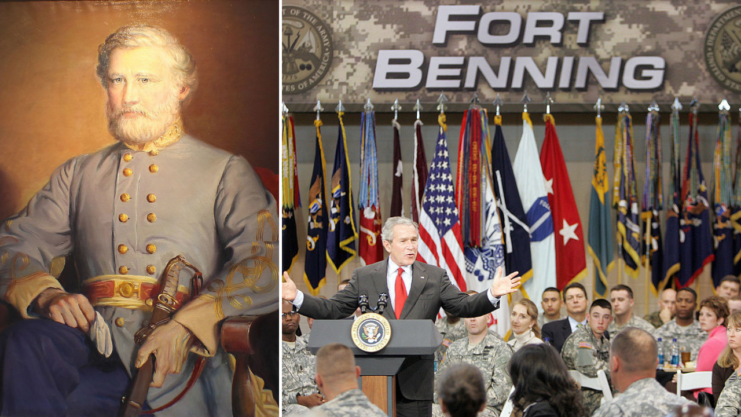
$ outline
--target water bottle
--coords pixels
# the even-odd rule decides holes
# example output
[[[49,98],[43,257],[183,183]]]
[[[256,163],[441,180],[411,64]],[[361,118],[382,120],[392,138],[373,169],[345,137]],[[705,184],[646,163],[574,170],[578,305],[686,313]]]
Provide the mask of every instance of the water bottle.
[[[672,341],[671,354],[671,366],[674,367],[679,367],[680,356],[679,352],[679,348],[676,337],[675,339],[674,337]]]
[[[548,345],[551,345],[550,339],[549,337],[545,337],[544,343]]]
[[[657,351],[658,355],[658,364],[657,369],[662,369],[664,365],[664,350],[663,345],[662,338],[658,338],[658,342],[657,343],[658,347]]]

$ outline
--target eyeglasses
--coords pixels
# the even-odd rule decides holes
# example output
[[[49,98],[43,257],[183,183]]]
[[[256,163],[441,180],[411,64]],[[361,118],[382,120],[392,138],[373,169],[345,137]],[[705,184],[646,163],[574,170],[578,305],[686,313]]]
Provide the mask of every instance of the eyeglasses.
[[[282,312],[281,317],[283,320],[286,316],[293,317],[294,315],[298,315],[299,313],[294,311],[290,311],[290,312],[283,313]]]

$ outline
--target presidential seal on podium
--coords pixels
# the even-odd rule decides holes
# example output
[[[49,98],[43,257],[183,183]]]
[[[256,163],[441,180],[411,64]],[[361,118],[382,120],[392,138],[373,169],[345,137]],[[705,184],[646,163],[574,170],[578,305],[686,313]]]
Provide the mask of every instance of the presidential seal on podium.
[[[351,329],[351,337],[356,347],[366,352],[376,352],[381,350],[386,347],[390,340],[391,336],[391,327],[387,319],[380,314],[372,313],[367,313],[360,316],[354,323]]]

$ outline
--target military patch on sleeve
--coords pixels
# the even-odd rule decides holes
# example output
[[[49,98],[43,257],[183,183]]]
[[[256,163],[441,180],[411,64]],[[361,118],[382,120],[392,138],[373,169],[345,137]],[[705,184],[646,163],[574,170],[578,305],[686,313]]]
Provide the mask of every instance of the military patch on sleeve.
[[[447,348],[451,345],[451,341],[448,339],[443,339],[442,344],[444,346]]]
[[[580,342],[578,347],[580,348],[591,349],[592,349],[592,347],[591,343],[587,342]]]

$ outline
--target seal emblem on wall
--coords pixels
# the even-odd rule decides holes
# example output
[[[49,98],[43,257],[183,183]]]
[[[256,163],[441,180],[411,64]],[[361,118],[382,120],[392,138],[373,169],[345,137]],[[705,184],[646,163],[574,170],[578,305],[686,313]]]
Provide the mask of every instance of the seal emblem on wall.
[[[704,52],[705,62],[710,73],[723,87],[741,93],[741,6],[734,6],[719,14],[711,23],[705,37]]]
[[[354,323],[351,329],[351,336],[354,343],[358,348],[366,352],[376,352],[381,350],[389,343],[391,336],[391,326],[387,319],[381,315],[374,313],[367,313],[360,316]]]
[[[333,55],[332,37],[330,28],[313,13],[303,8],[295,6],[283,6],[282,11],[283,18],[281,39],[282,43],[282,88],[284,94],[296,94],[304,92],[312,88],[319,83],[329,70]]]

